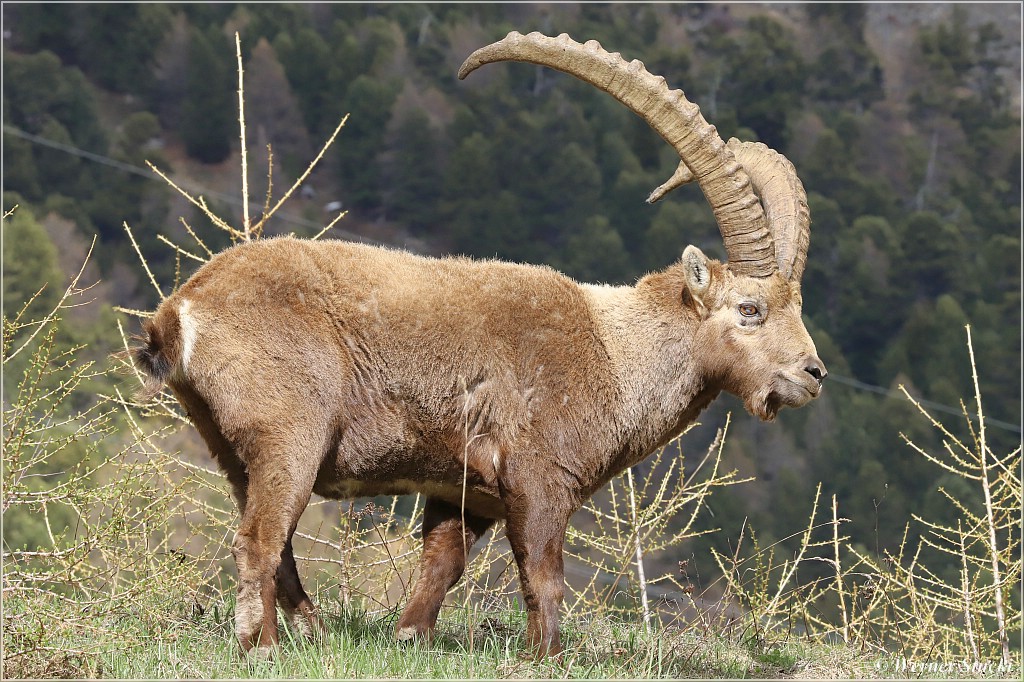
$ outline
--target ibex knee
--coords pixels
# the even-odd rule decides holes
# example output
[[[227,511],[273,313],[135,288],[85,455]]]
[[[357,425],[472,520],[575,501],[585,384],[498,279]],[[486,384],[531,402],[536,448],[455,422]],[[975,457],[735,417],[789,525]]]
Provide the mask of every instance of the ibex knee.
[[[262,543],[247,533],[237,532],[232,542],[231,552],[234,559],[240,580],[245,576],[255,578],[268,574],[275,575],[281,561],[280,548],[268,546],[266,542]]]

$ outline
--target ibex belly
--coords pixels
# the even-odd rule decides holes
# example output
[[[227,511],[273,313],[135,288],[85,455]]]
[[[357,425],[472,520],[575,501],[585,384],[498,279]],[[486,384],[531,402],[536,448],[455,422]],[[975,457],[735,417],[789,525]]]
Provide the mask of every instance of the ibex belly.
[[[421,494],[443,500],[457,506],[463,506],[474,514],[491,518],[504,518],[504,506],[499,495],[495,465],[497,447],[488,436],[471,438],[467,447],[462,433],[427,433],[402,419],[388,419],[382,415],[395,416],[400,410],[381,409],[373,419],[351,418],[318,472],[313,492],[324,497],[339,499],[385,495]]]
[[[462,506],[464,500],[466,510],[474,515],[499,519],[505,517],[505,508],[496,491],[487,491],[478,486],[467,486],[465,490],[459,485],[412,479],[374,480],[340,479],[322,482],[318,479],[313,492],[323,497],[334,499],[349,499],[357,497],[372,497],[380,495],[402,495],[419,493],[429,497],[443,500],[457,507]]]

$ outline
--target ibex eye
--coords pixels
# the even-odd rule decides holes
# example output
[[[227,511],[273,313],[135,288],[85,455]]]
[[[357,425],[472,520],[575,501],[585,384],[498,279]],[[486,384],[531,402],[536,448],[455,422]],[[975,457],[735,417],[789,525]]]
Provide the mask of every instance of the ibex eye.
[[[758,308],[752,304],[747,303],[739,305],[739,310],[743,316],[748,317],[754,317],[758,315]]]

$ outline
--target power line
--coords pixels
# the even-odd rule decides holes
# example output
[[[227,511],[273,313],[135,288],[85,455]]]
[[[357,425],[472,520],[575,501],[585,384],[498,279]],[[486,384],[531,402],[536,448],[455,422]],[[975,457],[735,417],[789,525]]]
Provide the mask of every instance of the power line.
[[[150,169],[144,168],[60,142],[32,134],[4,123],[3,131],[39,145],[54,149],[163,184],[164,180]],[[195,196],[211,197],[241,208],[245,204],[240,197],[208,189],[190,182],[175,179],[175,183]],[[324,225],[279,210],[273,216],[286,222],[319,231]],[[333,234],[352,240],[366,243],[383,244],[382,242],[338,228],[332,228]],[[258,211],[263,208],[262,204],[250,201],[249,207]]]
[[[147,168],[143,168],[73,146],[29,133],[12,126],[5,124],[2,129],[6,132],[34,143],[52,148],[158,182],[163,183],[163,179]],[[830,373],[829,379],[856,389],[905,400],[908,399],[903,394],[888,388],[863,382],[854,378]],[[240,207],[244,203],[239,197],[207,189],[189,182],[176,180],[177,184],[195,195],[211,196]],[[929,400],[916,399],[922,406],[952,415],[964,416],[963,410]],[[294,215],[278,212],[276,216],[287,222],[319,230],[321,225]],[[1021,426],[988,417],[985,424],[1016,433],[1021,433]],[[335,233],[348,239],[384,245],[388,244],[346,231],[335,229]],[[250,207],[259,210],[260,206],[250,201]],[[972,420],[977,418],[968,415]]]
[[[829,379],[854,388],[909,401],[907,397],[900,392],[890,389],[860,381],[856,379],[830,373]],[[920,398],[914,398],[918,403],[933,410],[960,416],[965,416],[965,411],[932,401]],[[985,421],[986,425],[995,427],[1017,433],[1022,433],[1019,425],[991,418],[986,416]],[[972,421],[976,421],[976,416],[967,414]]]

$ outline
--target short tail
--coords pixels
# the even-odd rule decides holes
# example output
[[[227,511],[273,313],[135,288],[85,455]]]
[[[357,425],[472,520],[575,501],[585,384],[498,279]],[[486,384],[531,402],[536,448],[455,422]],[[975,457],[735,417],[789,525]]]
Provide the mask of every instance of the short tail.
[[[177,316],[172,312],[172,320],[167,320],[166,316],[157,316],[145,322],[142,336],[138,337],[142,345],[131,348],[131,357],[134,364],[143,374],[143,386],[137,394],[136,399],[142,401],[148,401],[157,395],[163,388],[174,371],[177,361]]]

